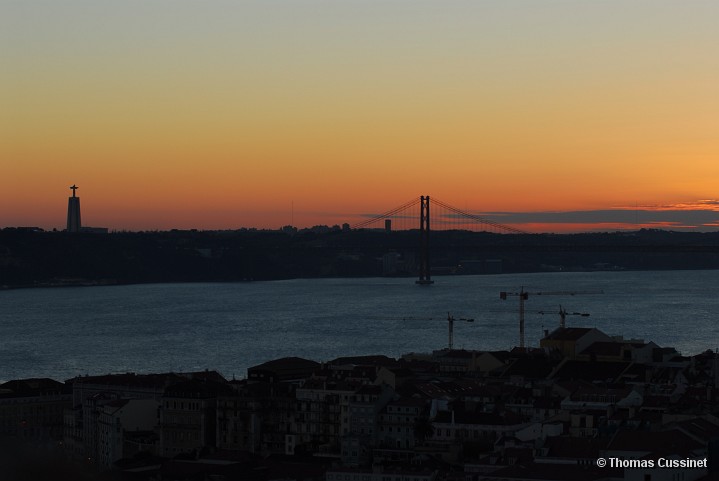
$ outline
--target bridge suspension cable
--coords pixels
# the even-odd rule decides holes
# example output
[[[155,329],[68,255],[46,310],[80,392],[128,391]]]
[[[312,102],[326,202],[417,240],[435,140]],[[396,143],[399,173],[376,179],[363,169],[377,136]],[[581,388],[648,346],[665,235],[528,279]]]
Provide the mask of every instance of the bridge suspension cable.
[[[486,219],[476,215],[461,210],[433,197],[432,202],[457,215],[466,219],[468,219],[483,225],[490,226],[509,233],[522,234],[526,234],[528,233],[519,229]]]
[[[478,227],[498,232],[517,234],[526,234],[526,232],[516,228],[493,221],[465,211],[432,197],[432,203],[434,207],[432,211],[432,220],[433,230],[474,230]],[[381,222],[387,220],[402,220],[401,225],[393,227],[397,230],[414,229],[421,229],[421,214],[420,209],[421,197],[417,197],[381,214],[370,217],[351,226],[352,229],[375,228],[382,228]]]
[[[420,203],[420,199],[421,198],[417,197],[399,206],[384,213],[367,219],[363,221],[357,223],[351,226],[352,229],[358,229],[365,228],[372,224],[386,219],[391,218],[396,215],[413,207],[416,207]]]

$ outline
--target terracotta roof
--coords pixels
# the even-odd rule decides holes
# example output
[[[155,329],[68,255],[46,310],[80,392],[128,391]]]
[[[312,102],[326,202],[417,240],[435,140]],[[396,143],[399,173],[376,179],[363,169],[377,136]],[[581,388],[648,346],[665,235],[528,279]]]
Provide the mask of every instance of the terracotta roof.
[[[559,328],[552,332],[547,336],[543,339],[550,340],[571,341],[575,341],[579,339],[594,329],[591,328],[569,327],[567,328]]]
[[[191,398],[206,399],[215,398],[219,395],[230,395],[235,393],[227,382],[221,383],[219,382],[194,379],[173,384],[165,390],[163,396],[173,398]]]
[[[33,397],[51,394],[64,393],[69,393],[69,386],[63,383],[47,378],[31,378],[27,379],[13,380],[0,384],[0,398],[7,397]]]
[[[384,355],[368,355],[364,356],[357,356],[339,357],[327,363],[333,365],[356,365],[363,366],[361,365],[384,366],[392,366],[396,365],[397,361],[396,359],[388,357]]]
[[[340,391],[353,392],[364,384],[362,382],[349,380],[333,380],[335,379],[328,380],[316,378],[310,378],[305,381],[299,389],[307,389],[331,391]]]
[[[162,389],[171,384],[188,380],[189,379],[204,379],[218,381],[226,381],[217,371],[197,371],[199,372],[179,373],[138,374],[134,373],[112,374],[97,376],[83,376],[72,379],[71,382],[75,385],[93,384],[96,385],[127,386],[149,388]]]
[[[572,360],[566,360],[552,376],[553,379],[564,380],[606,381],[612,382],[624,372],[629,367],[631,363],[627,362],[611,361],[603,362]]]
[[[523,357],[515,359],[502,373],[500,376],[504,378],[512,376],[523,376],[530,379],[545,379],[552,371],[557,364],[558,363],[547,358],[538,358]]]
[[[283,358],[273,360],[248,368],[248,370],[262,370],[281,371],[303,369],[315,369],[321,366],[318,362],[297,357],[285,357]]]
[[[677,422],[672,425],[694,438],[695,440],[707,443],[712,439],[719,437],[719,426],[705,419],[697,417],[697,418],[690,419]]]
[[[558,464],[532,463],[525,465],[514,465],[503,468],[488,474],[483,474],[481,479],[489,480],[492,479],[520,479],[564,481],[592,481],[601,479],[614,478],[620,479],[623,475],[623,470],[614,468],[599,468],[595,466],[583,466]]]
[[[606,450],[610,451],[649,452],[651,456],[659,456],[678,455],[683,457],[691,455],[693,450],[702,448],[702,444],[696,441],[686,434],[678,429],[654,432],[648,431],[619,431],[611,440]]]
[[[482,353],[475,351],[469,351],[461,349],[442,349],[434,352],[434,357],[438,359],[470,359],[475,356],[476,356]]]
[[[510,352],[508,351],[488,351],[483,354],[487,354],[491,355],[501,362],[506,362],[510,357]]]
[[[609,356],[620,356],[622,351],[622,343],[607,341],[598,341],[593,343],[581,352],[582,355],[592,355],[590,354]]]
[[[429,397],[442,396],[451,396],[455,397],[463,394],[470,390],[467,386],[465,386],[458,382],[445,381],[443,382],[437,382],[419,383],[415,385],[415,389],[420,392],[420,393]]]
[[[628,380],[633,379],[642,382],[646,379],[647,375],[648,367],[644,364],[640,364],[636,363],[632,365],[622,373],[621,377]]]
[[[605,449],[610,439],[604,438],[593,438],[565,436],[556,436],[546,438],[544,447],[547,448],[547,457],[558,457],[579,459],[594,458],[598,458],[601,450]]]

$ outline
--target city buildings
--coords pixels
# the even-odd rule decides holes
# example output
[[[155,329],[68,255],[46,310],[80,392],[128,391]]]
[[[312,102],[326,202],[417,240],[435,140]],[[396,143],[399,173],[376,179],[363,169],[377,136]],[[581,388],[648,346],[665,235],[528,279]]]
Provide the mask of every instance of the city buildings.
[[[46,379],[17,380],[0,385],[0,428],[4,437],[35,445],[53,445],[67,457],[98,473],[111,471],[120,479],[266,480],[289,479],[347,481],[532,480],[715,480],[714,462],[719,466],[719,391],[716,384],[719,355],[710,351],[687,357],[649,342],[611,337],[598,330],[571,328],[546,334],[541,348],[493,352],[443,350],[396,359],[378,355],[340,358],[323,364],[300,358],[282,358],[249,368],[247,379],[228,381],[216,372],[105,375],[80,377],[61,383]],[[685,463],[667,468],[658,467],[659,459]]]

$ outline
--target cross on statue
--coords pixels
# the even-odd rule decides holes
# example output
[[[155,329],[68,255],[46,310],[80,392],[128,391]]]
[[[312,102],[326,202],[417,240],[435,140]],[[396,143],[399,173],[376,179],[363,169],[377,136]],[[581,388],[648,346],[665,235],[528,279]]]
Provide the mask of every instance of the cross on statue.
[[[73,191],[73,197],[76,197],[76,191],[78,188],[77,186],[73,184],[74,185],[69,188]]]

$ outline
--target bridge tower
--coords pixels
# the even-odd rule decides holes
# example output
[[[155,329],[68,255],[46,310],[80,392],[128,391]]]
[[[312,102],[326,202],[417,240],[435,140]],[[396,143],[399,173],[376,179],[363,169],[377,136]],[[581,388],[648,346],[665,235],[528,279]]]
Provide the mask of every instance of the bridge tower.
[[[431,280],[430,272],[429,251],[430,217],[430,196],[420,196],[420,249],[419,272],[419,279],[415,282],[420,285],[431,285],[434,281]]]

